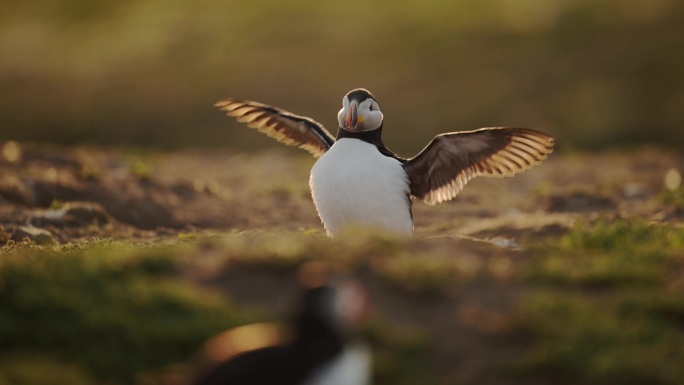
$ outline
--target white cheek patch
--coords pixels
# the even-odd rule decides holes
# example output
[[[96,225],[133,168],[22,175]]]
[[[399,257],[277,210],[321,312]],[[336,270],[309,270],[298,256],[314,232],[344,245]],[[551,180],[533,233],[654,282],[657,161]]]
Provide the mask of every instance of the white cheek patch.
[[[338,121],[339,127],[344,127],[344,124],[347,113],[349,108],[350,102],[346,94],[343,98],[342,102],[343,106],[341,110],[338,113]]]
[[[363,117],[363,131],[367,131],[376,129],[380,127],[382,123],[383,119],[383,115],[380,111],[376,103],[374,103],[372,99],[367,99],[359,105],[359,115]]]
[[[383,121],[383,114],[378,110],[374,110],[372,111],[368,111],[364,121],[364,126],[368,128],[369,129],[375,129],[379,128]]]
[[[339,127],[344,127],[345,118],[347,113],[348,107],[349,106],[344,106],[338,113],[338,121]]]

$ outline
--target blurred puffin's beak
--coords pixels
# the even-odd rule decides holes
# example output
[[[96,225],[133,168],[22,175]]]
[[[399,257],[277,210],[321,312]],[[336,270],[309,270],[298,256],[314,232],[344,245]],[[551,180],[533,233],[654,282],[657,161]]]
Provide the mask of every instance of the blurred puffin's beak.
[[[348,130],[353,130],[355,127],[358,121],[358,103],[355,101],[351,101],[349,106],[349,110],[345,119],[345,126],[344,128]]]

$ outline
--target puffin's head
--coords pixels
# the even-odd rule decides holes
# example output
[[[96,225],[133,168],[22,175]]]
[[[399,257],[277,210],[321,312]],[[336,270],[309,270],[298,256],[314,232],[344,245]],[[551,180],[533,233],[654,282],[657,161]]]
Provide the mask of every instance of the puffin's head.
[[[338,120],[340,128],[353,132],[369,131],[381,128],[383,123],[383,115],[373,95],[367,89],[359,88],[351,91],[346,94],[343,99],[343,106],[338,115]]]
[[[299,316],[299,325],[304,327],[315,324],[322,325],[333,330],[340,335],[353,335],[368,318],[370,311],[370,299],[364,285],[354,279],[339,277],[332,277],[327,265],[316,261],[306,263],[299,269],[298,276],[300,283],[305,289],[302,305]]]
[[[309,322],[316,320],[342,336],[354,335],[369,316],[370,302],[365,287],[356,281],[337,282],[333,285],[322,286],[310,289],[304,294],[304,309],[300,319],[309,318]]]

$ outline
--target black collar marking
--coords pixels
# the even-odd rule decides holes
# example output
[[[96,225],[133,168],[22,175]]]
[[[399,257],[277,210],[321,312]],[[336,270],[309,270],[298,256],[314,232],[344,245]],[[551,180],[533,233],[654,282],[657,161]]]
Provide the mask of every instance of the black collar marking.
[[[401,162],[403,165],[406,161],[406,159],[400,157],[386,147],[382,141],[382,125],[377,129],[366,131],[352,132],[340,127],[337,134],[336,140],[344,138],[355,138],[376,146],[380,153],[386,156],[394,158]]]

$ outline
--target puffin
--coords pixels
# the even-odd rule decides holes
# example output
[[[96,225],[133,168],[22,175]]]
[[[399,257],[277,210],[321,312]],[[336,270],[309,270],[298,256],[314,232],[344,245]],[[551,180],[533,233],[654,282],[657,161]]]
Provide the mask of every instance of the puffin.
[[[318,158],[311,170],[309,183],[314,204],[328,236],[334,238],[342,235],[351,227],[368,228],[411,238],[413,231],[412,199],[419,199],[430,205],[452,200],[474,177],[510,177],[539,164],[552,153],[555,141],[553,137],[534,129],[517,127],[489,127],[468,131],[448,132],[437,135],[416,155],[410,158],[403,158],[387,148],[382,139],[384,117],[377,100],[367,89],[359,88],[350,91],[343,97],[342,107],[338,113],[338,133],[334,137],[322,124],[308,117],[297,115],[280,108],[248,100],[224,99],[214,104],[229,116],[285,144],[302,148]]]
[[[366,343],[358,337],[358,329],[368,315],[370,304],[365,286],[355,281],[328,283],[303,289],[300,306],[292,322],[293,337],[288,342],[244,352],[221,363],[201,374],[192,384],[197,385],[270,385],[276,383],[282,385],[370,385],[371,373],[371,352]]]

